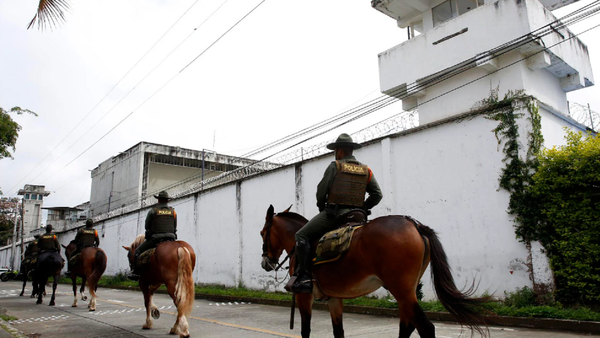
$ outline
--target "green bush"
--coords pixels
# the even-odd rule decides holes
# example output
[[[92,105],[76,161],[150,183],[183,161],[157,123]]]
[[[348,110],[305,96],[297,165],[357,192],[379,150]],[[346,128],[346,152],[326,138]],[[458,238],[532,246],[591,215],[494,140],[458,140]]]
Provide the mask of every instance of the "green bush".
[[[556,299],[565,304],[588,304],[594,306],[600,305],[600,137],[567,131],[567,145],[543,151],[539,159],[539,166],[528,192],[536,206],[536,212],[531,219],[535,222],[528,222],[517,228],[517,233],[523,238],[539,240],[546,250],[555,276],[556,292]]]

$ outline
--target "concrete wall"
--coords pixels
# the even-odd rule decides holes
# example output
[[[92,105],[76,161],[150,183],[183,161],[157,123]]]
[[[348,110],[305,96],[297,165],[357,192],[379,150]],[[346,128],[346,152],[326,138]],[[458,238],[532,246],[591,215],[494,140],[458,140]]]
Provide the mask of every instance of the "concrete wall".
[[[411,215],[437,231],[445,247],[458,287],[478,280],[480,292],[487,291],[502,297],[504,291],[512,291],[517,287],[532,286],[532,279],[551,283],[552,277],[546,258],[535,242],[532,250],[516,240],[511,217],[506,212],[510,194],[498,188],[498,180],[504,155],[491,131],[497,124],[480,115],[473,118],[426,125],[396,135],[371,142],[355,152],[358,159],[370,165],[384,192],[384,199],[373,211],[371,218],[391,214]],[[293,210],[309,218],[317,213],[315,194],[317,185],[332,158],[332,154],[279,169],[174,200],[170,203],[178,213],[178,236],[192,244],[197,256],[197,264],[193,275],[197,283],[213,283],[235,286],[242,284],[250,288],[270,290],[282,290],[283,271],[277,275],[263,271],[260,266],[262,241],[259,236],[267,209],[271,203],[279,212],[291,205]],[[143,232],[147,208],[96,223],[101,237],[101,246],[109,256],[106,274],[115,274],[128,269],[126,253],[121,246],[130,244],[137,235]],[[546,146],[561,142],[562,127],[576,128],[566,120],[542,107],[542,129],[550,135],[546,137]],[[60,241],[65,244],[74,238],[76,229],[59,234]],[[529,124],[525,118],[520,120],[522,140],[524,144]],[[11,248],[1,248],[0,253],[0,265],[5,265]],[[431,283],[427,272],[424,277],[426,297],[432,297]]]

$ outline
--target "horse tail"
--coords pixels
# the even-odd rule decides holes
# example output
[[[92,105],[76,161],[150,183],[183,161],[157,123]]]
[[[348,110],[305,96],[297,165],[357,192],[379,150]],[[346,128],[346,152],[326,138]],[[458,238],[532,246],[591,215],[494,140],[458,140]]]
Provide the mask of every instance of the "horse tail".
[[[194,291],[194,284],[192,274],[193,268],[191,259],[191,255],[188,249],[184,247],[179,247],[177,250],[178,258],[177,279],[175,289],[175,296],[178,312],[185,316],[190,316],[195,296]]]
[[[105,253],[102,249],[98,249],[95,254],[95,257],[94,268],[91,275],[90,275],[88,279],[90,281],[88,282],[91,286],[93,282],[95,286],[97,282],[98,282],[105,271],[106,270],[107,262],[107,257]]]
[[[485,337],[489,336],[489,330],[482,328],[482,326],[486,326],[484,316],[479,312],[485,308],[485,304],[490,302],[491,298],[488,296],[476,298],[471,296],[476,292],[474,282],[470,288],[463,292],[457,289],[447,259],[445,251],[434,230],[424,225],[420,224],[418,229],[421,235],[427,237],[430,243],[431,267],[431,273],[435,291],[437,297],[444,307],[461,323],[476,331]]]

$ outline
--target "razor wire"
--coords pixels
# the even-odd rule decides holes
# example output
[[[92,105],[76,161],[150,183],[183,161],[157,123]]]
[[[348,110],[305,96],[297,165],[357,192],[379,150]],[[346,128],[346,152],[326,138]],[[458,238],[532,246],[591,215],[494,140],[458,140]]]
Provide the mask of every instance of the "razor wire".
[[[275,169],[321,156],[331,151],[325,146],[335,140],[331,139],[295,149],[284,154],[268,162],[260,161],[229,171],[223,172],[216,176],[198,181],[199,175],[189,177],[185,179],[160,190],[166,190],[172,198],[179,198],[191,195],[209,189],[247,178]],[[416,109],[412,111],[399,113],[379,122],[350,134],[356,143],[363,143],[413,128],[418,126],[418,112]],[[155,191],[106,212],[93,216],[93,220],[97,222],[146,208],[156,204]]]
[[[594,131],[600,130],[600,113],[593,110],[587,105],[580,104],[575,102],[569,102],[569,116],[579,123]]]

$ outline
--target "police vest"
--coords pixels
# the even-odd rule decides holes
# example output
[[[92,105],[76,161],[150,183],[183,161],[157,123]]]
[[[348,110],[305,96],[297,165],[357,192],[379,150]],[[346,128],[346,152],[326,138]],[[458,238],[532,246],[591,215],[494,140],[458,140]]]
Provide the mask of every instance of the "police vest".
[[[328,194],[328,203],[331,204],[343,206],[351,206],[359,208],[363,207],[367,185],[371,178],[371,174],[368,166],[356,163],[344,162],[336,161],[337,171]]]
[[[96,236],[97,236],[97,231],[94,229],[86,229],[88,228],[80,230],[79,241],[83,246],[90,246],[94,245]]]
[[[39,250],[56,250],[55,241],[56,236],[54,234],[51,233],[47,234],[42,234],[38,240],[38,246]]]
[[[174,209],[170,207],[164,207],[160,208],[154,208],[154,214],[150,226],[150,230],[153,234],[164,233],[175,233],[175,223],[176,213]]]

